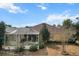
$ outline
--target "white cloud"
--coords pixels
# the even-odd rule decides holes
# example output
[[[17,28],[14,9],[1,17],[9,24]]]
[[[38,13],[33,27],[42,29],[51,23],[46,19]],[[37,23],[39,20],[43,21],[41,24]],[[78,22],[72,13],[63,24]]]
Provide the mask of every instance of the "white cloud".
[[[68,10],[66,10],[60,14],[67,16],[65,15],[69,16],[71,11],[70,9]]]
[[[75,5],[77,3],[66,3],[70,5]]]
[[[36,7],[42,8],[40,9],[42,10],[47,10],[47,6],[43,5],[45,4],[41,4]]]
[[[76,16],[77,18],[79,15],[79,14],[78,14],[71,16],[71,14],[67,13],[69,11],[66,11],[61,14],[51,14],[47,16],[45,21],[42,22],[45,22],[49,24],[54,24],[58,25],[59,24],[63,24],[61,23],[65,20],[63,19],[70,19],[74,22],[78,21],[76,20]],[[66,14],[66,15],[65,16],[65,14]]]
[[[19,25],[17,24],[11,26],[15,27],[20,27],[31,26],[37,25],[37,23],[28,23],[26,24],[22,24]]]
[[[28,11],[27,9],[25,10],[22,9],[18,6],[16,6],[12,3],[0,3],[0,8],[3,9],[4,9],[11,13],[24,13]]]

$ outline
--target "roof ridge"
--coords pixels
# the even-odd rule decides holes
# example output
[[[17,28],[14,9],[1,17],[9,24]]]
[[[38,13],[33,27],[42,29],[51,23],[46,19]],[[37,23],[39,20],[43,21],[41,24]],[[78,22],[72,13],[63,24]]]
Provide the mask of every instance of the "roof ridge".
[[[9,33],[11,34],[15,33],[17,30],[16,28],[15,30],[14,30],[11,32]]]

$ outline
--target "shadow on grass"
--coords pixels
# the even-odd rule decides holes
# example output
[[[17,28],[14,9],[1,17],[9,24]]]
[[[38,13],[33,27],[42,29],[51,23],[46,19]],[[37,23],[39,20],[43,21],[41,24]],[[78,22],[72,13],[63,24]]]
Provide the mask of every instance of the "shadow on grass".
[[[62,45],[62,42],[54,41],[48,41],[48,43],[46,45],[47,47],[52,48],[57,50],[61,48],[57,45]],[[71,43],[65,42],[65,45],[77,45],[75,43]]]
[[[49,42],[45,45],[49,48],[52,48],[57,50],[61,48],[56,45],[61,44],[60,42],[51,41],[47,41]]]

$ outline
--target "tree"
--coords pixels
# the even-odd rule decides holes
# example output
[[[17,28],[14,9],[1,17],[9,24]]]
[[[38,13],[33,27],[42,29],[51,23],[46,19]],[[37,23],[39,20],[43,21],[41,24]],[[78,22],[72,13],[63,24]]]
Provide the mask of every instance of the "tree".
[[[3,46],[4,41],[5,29],[5,24],[2,20],[0,23],[0,49],[2,49],[2,44]]]
[[[49,40],[50,36],[50,31],[49,33],[47,26],[46,28],[46,24],[43,24],[43,26],[40,32],[40,36],[41,40],[45,43]]]
[[[63,55],[68,54],[65,49],[66,49],[65,46],[66,48],[65,43],[66,45],[65,40],[66,39],[70,38],[66,35],[69,35],[69,31],[71,30],[69,30],[72,26],[72,21],[69,19],[67,19],[63,21],[63,26],[64,30],[62,31],[64,31],[65,39],[62,40],[62,46],[63,50],[62,48],[62,54],[65,54]]]
[[[79,21],[77,21],[75,25],[74,26],[76,30],[76,37],[78,41],[79,39]],[[75,19],[79,20],[79,17],[78,17]]]
[[[56,27],[55,23],[54,25],[53,23],[53,27]]]
[[[79,20],[75,25],[76,32],[77,31],[79,31]]]
[[[4,26],[13,27],[11,25],[7,25],[7,24]]]
[[[65,21],[64,19],[63,26],[66,28],[68,28],[72,26],[72,21],[70,19],[66,19]]]
[[[79,17],[76,17],[77,20],[79,20]]]
[[[56,26],[59,28],[63,27],[59,24]]]

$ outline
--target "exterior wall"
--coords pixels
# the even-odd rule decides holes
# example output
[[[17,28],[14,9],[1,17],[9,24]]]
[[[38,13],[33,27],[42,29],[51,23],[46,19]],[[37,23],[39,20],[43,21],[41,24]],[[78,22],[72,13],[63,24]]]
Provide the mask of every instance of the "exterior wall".
[[[69,37],[70,39],[71,37],[75,32],[76,31],[67,30],[66,31],[60,32],[55,32],[52,34],[51,35],[50,39],[52,39],[52,41],[60,41],[61,42],[65,40],[66,41],[68,41]]]
[[[61,33],[53,33],[52,38],[53,41],[61,41],[66,37],[62,34],[64,33],[59,32]]]

